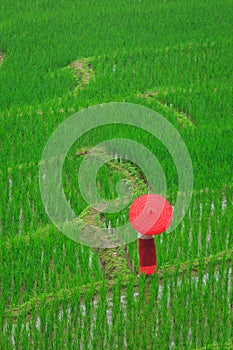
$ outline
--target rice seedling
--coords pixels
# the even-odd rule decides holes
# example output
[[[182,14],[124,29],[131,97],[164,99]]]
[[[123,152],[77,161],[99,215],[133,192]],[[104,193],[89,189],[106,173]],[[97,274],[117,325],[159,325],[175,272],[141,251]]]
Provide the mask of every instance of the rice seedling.
[[[2,0],[0,11],[1,20],[0,33],[0,119],[1,131],[0,190],[1,306],[1,326],[0,347],[4,349],[175,349],[232,349],[232,203],[232,81],[232,3],[226,0],[223,7],[218,0],[197,2],[191,1],[119,1],[113,5],[111,1],[101,0],[97,2],[37,1]],[[93,105],[122,101],[134,103],[153,109],[162,115],[178,130],[186,145],[192,160],[194,175],[194,190],[190,206],[179,226],[173,232],[155,236],[159,273],[150,277],[138,276],[139,262],[137,241],[115,249],[95,250],[73,241],[63,235],[53,226],[44,208],[39,187],[39,166],[44,146],[54,130],[72,114]],[[154,154],[165,174],[168,200],[174,205],[178,194],[179,180],[176,167],[166,147],[145,130],[116,124],[104,126],[91,130],[74,143],[65,159],[62,176],[64,193],[76,215],[95,226],[107,228],[109,233],[128,223],[129,203],[117,213],[95,212],[81,195],[77,175],[88,150],[106,140],[122,138],[139,142]],[[124,144],[112,150],[112,158],[99,169],[96,180],[96,187],[101,198],[108,202],[118,199],[118,183],[123,180],[128,181],[133,187],[132,200],[148,191],[148,175],[134,163],[124,149]]]

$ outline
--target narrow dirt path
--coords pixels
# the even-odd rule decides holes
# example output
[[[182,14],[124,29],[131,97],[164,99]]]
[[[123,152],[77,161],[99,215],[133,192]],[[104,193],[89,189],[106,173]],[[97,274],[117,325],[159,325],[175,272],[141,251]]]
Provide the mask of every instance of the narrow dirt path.
[[[4,56],[2,52],[0,50],[0,66],[2,64],[4,60]]]
[[[108,236],[102,238],[103,240],[103,245],[111,248],[102,248],[94,249],[98,252],[101,266],[104,274],[107,280],[112,280],[120,276],[137,275],[137,274],[130,256],[127,251],[126,247],[117,246],[117,242],[111,241]],[[111,162],[105,163],[113,171],[120,171],[123,173],[127,180],[129,180],[136,189],[142,193],[146,190],[147,185],[146,180],[138,170],[138,176],[132,175],[130,171],[126,168],[125,164],[113,161],[109,161]],[[87,223],[94,226],[97,226],[97,222],[105,222],[104,209],[104,205],[98,211],[90,207],[87,215],[82,219]],[[88,154],[90,149],[86,148],[82,148],[76,152],[76,156],[79,157]],[[103,158],[104,162],[104,153],[100,152],[99,156]],[[133,165],[130,163],[131,167]],[[133,170],[137,170],[136,168]]]

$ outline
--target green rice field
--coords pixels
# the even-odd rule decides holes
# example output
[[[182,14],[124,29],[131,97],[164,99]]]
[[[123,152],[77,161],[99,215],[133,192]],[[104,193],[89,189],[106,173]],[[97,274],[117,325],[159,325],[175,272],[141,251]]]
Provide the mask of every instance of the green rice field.
[[[146,350],[233,350],[233,300],[232,277],[233,239],[233,62],[233,2],[212,0],[121,0],[117,1],[97,0],[25,0],[1,0],[0,6],[0,237],[1,302],[0,307],[0,350],[30,350],[79,350],[115,349]],[[44,148],[52,133],[68,118],[91,107],[116,102],[138,105],[159,113],[178,131],[186,146],[192,162],[193,174],[193,189],[190,204],[182,220],[174,230],[155,236],[159,272],[151,276],[140,275],[137,234],[134,240],[124,245],[101,249],[82,244],[62,234],[48,216],[42,200],[39,175]],[[97,191],[106,202],[118,198],[117,184],[126,179],[133,187],[133,198],[123,209],[113,213],[97,211],[83,198],[78,182],[78,172],[90,150],[104,141],[119,138],[139,142],[157,158],[166,179],[167,197],[173,208],[179,195],[179,177],[174,160],[165,145],[145,130],[125,124],[112,124],[91,128],[73,144],[65,158],[62,174],[62,182],[66,198],[72,208],[85,222],[106,229],[110,236],[120,227],[128,224],[128,210],[132,200],[147,192],[150,184],[141,168],[129,159],[123,147],[113,150],[112,160],[104,161],[95,179]]]

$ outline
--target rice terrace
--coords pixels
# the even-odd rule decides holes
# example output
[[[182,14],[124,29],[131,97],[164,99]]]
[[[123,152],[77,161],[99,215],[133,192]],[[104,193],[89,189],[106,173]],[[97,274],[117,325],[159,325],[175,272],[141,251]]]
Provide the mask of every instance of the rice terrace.
[[[118,0],[73,0],[0,0],[0,111],[1,159],[0,174],[1,198],[0,205],[1,261],[1,321],[0,350],[126,349],[135,350],[233,350],[233,293],[232,288],[233,214],[233,62],[233,0]]]

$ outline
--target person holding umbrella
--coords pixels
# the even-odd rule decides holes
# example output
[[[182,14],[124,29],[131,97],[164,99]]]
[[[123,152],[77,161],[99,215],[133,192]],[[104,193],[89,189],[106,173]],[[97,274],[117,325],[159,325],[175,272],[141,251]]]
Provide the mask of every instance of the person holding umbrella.
[[[130,207],[129,214],[129,218],[130,222],[133,227],[138,233],[138,244],[139,250],[140,274],[151,275],[158,272],[156,255],[156,251],[154,239],[154,235],[160,234],[166,230],[172,221],[172,207],[166,199],[160,195],[156,194],[144,194],[135,200]]]

